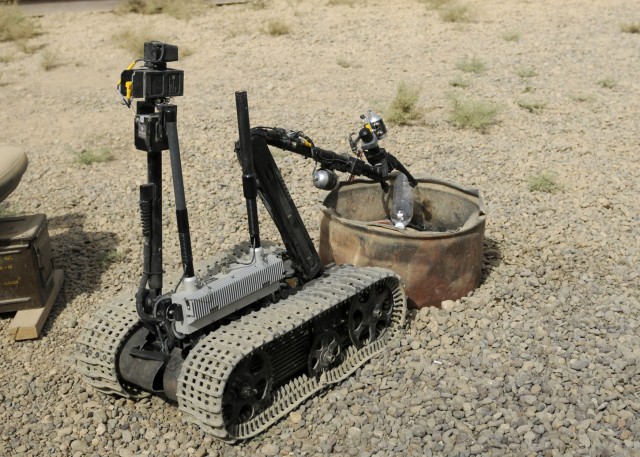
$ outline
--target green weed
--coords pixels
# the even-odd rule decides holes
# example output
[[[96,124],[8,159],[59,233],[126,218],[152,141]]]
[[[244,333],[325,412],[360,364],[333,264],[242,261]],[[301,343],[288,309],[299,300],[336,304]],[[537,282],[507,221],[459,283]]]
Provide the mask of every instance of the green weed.
[[[343,68],[349,68],[353,65],[349,61],[343,58],[337,58],[336,62],[337,64],[338,65]]]
[[[175,18],[187,20],[204,11],[208,6],[207,0],[183,0],[178,2],[170,0],[124,0],[118,6],[117,11],[121,13],[134,13],[146,15],[159,14],[166,14]]]
[[[104,265],[110,265],[114,263],[123,263],[126,258],[126,254],[122,252],[118,251],[114,249],[115,250],[110,250],[102,253],[99,258],[100,263]]]
[[[161,37],[155,36],[149,31],[147,29],[135,30],[127,29],[112,36],[112,39],[122,48],[129,52],[132,57],[142,58],[144,50],[144,43],[148,41],[152,41],[156,40],[161,41],[165,41]]]
[[[496,118],[500,110],[496,105],[482,100],[462,100],[458,98],[452,98],[452,104],[451,115],[450,119],[452,123],[460,128],[471,128],[486,134],[489,127],[496,123]]]
[[[517,102],[520,107],[532,113],[537,114],[541,112],[543,112],[542,111],[546,105],[545,103],[541,102],[521,100]]]
[[[2,202],[1,204],[0,202],[0,217],[2,218],[9,217],[13,217],[19,215],[22,211],[6,202]]]
[[[396,94],[385,113],[385,118],[388,123],[398,125],[405,125],[413,123],[421,118],[423,113],[416,106],[420,93],[420,89],[411,86],[404,82],[400,82],[397,89]]]
[[[58,55],[54,52],[50,50],[46,50],[42,55],[41,66],[44,71],[49,71],[57,67],[62,66]]]
[[[272,19],[267,22],[266,27],[266,34],[273,36],[280,36],[288,34],[291,32],[290,26],[282,20],[278,19]]]
[[[530,66],[524,66],[522,67],[521,67],[516,70],[516,74],[521,78],[530,78],[538,75],[534,67]]]
[[[595,97],[591,95],[587,94],[575,94],[570,97],[573,101],[582,103],[585,102],[591,102],[595,100]]]
[[[453,0],[419,0],[420,2],[425,4],[429,9],[436,10],[441,8],[449,4]]]
[[[469,6],[465,5],[458,4],[454,4],[443,7],[440,11],[440,15],[443,21],[453,23],[457,23],[472,22],[473,18]]]
[[[470,59],[464,59],[459,61],[456,65],[458,69],[464,72],[471,73],[480,74],[486,72],[486,65],[479,58],[474,56]]]
[[[9,6],[0,6],[0,42],[26,40],[36,36],[39,34],[39,30],[33,20],[23,16],[17,6],[13,5]]]
[[[638,34],[640,33],[640,22],[635,22],[637,23],[629,23],[621,25],[621,31],[625,33]]]
[[[607,77],[603,79],[598,81],[598,83],[601,87],[609,89],[613,89],[617,85],[617,81],[611,77]]]
[[[103,163],[112,160],[112,155],[109,149],[103,148],[104,149],[96,150],[82,149],[81,151],[75,152],[75,156],[76,162],[85,165],[91,165],[97,163]]]
[[[470,81],[466,80],[461,77],[457,77],[452,80],[448,83],[453,87],[466,88],[470,86]]]
[[[510,32],[505,32],[502,36],[502,37],[505,41],[512,42],[518,42],[520,39],[521,35],[519,32],[513,31],[508,31]]]
[[[541,172],[533,176],[529,177],[528,181],[528,185],[529,191],[534,192],[544,192],[553,194],[558,192],[562,190],[563,186],[557,182],[557,176],[553,173],[545,172]]]

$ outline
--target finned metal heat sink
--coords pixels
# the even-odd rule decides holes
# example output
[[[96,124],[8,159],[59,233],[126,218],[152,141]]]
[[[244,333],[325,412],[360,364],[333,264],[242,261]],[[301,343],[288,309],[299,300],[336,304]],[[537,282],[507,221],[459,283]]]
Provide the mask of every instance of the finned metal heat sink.
[[[172,295],[172,302],[182,306],[183,321],[175,321],[175,331],[184,334],[190,334],[226,316],[231,313],[248,305],[278,290],[280,281],[284,275],[284,267],[282,259],[277,256],[270,254],[264,256],[257,251],[254,261],[248,265],[238,263],[232,264],[224,271],[204,279],[203,284],[197,291],[191,293],[181,292]]]

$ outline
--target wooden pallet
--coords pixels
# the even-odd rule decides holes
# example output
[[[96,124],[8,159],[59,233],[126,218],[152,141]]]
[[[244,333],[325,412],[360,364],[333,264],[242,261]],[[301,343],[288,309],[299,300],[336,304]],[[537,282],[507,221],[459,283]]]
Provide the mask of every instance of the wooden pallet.
[[[28,309],[17,311],[9,327],[9,332],[15,341],[25,340],[38,338],[46,320],[58,296],[64,281],[64,277],[63,270],[58,269],[53,271],[54,286],[43,308]]]

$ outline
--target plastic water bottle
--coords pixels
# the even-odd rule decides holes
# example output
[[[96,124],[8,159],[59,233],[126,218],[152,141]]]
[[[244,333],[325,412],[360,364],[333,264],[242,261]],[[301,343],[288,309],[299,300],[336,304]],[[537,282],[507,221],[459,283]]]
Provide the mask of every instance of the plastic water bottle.
[[[403,173],[399,173],[395,181],[393,196],[390,213],[390,217],[396,228],[403,229],[409,224],[413,216],[413,205],[414,201],[413,194],[413,189],[410,185],[407,178]]]

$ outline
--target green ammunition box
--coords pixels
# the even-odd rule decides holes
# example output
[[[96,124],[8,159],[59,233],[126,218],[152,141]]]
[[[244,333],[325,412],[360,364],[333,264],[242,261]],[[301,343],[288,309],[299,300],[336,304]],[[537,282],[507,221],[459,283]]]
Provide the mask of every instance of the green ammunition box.
[[[43,213],[35,215],[5,218],[0,219],[0,313],[27,309],[44,307],[54,285],[51,249],[46,217]]]

